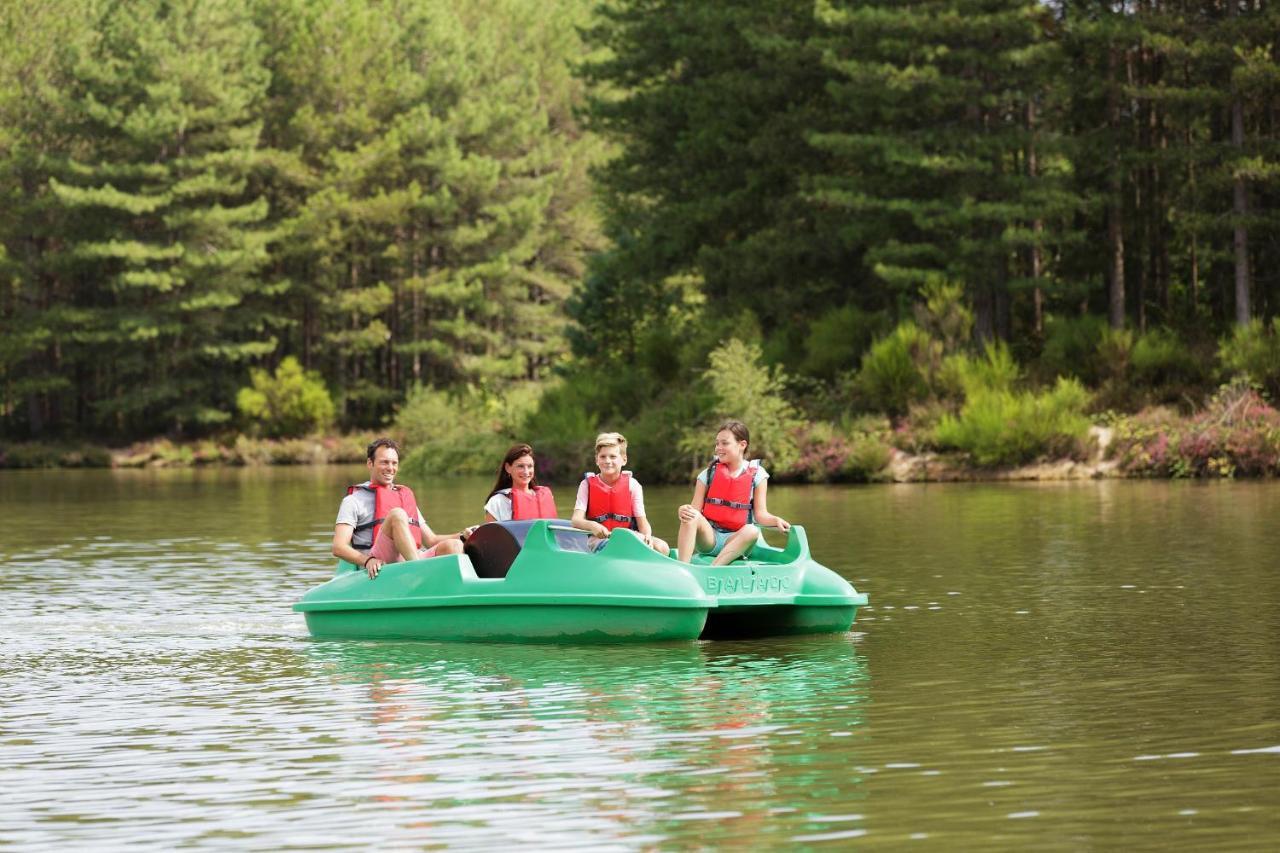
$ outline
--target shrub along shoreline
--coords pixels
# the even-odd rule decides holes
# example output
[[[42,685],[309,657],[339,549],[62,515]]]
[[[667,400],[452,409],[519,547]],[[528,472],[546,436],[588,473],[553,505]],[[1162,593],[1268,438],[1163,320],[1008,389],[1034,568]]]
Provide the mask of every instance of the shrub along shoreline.
[[[1058,452],[1036,455],[1011,464],[982,464],[982,454],[921,445],[909,422],[892,425],[888,417],[864,417],[849,423],[812,422],[792,428],[797,450],[787,465],[767,464],[778,481],[818,483],[884,483],[1090,479],[1107,478],[1252,478],[1280,476],[1280,412],[1245,382],[1224,386],[1202,410],[1187,416],[1157,405],[1128,416],[1108,413],[1085,426],[1082,438],[1058,444]],[[363,463],[367,434],[267,440],[240,435],[186,442],[161,439],[114,449],[87,443],[25,443],[0,445],[0,469],[101,468],[180,468]],[[477,462],[443,454],[436,459],[409,443],[401,477],[407,483],[421,477],[490,473]],[[564,451],[575,442],[567,438],[552,446],[543,477],[553,483],[570,483],[589,462],[589,435],[577,453]],[[652,475],[658,470],[646,465],[646,482],[687,483],[699,463],[694,455],[675,452],[690,461],[689,477]],[[1006,440],[1015,445],[1024,440],[1018,433],[1037,429],[1037,419],[1029,417],[1018,423],[1004,423]],[[386,431],[403,438],[403,431],[392,428]]]
[[[1138,477],[1205,478],[1280,476],[1280,413],[1269,401],[1280,398],[1280,322],[1242,326],[1217,345],[1216,358],[1197,357],[1189,345],[1159,330],[1142,334],[1101,328],[1087,319],[1051,323],[1040,359],[1021,365],[1004,342],[976,344],[960,288],[941,283],[926,289],[926,300],[910,319],[873,341],[855,368],[822,380],[788,376],[781,364],[768,360],[759,333],[744,321],[731,324],[733,335],[710,329],[671,356],[646,367],[602,370],[585,361],[569,362],[554,379],[495,387],[414,388],[398,410],[393,424],[333,435],[327,393],[318,377],[288,363],[271,378],[263,371],[242,397],[241,429],[198,440],[157,439],[115,449],[93,444],[0,444],[0,468],[97,467],[123,468],[363,463],[365,443],[376,434],[390,434],[403,442],[400,479],[411,483],[448,475],[491,475],[508,445],[525,440],[536,449],[540,479],[569,484],[593,468],[592,439],[601,430],[621,431],[629,438],[629,467],[645,483],[687,483],[707,461],[717,424],[728,418],[743,420],[751,429],[751,450],[780,481],[823,483]]]

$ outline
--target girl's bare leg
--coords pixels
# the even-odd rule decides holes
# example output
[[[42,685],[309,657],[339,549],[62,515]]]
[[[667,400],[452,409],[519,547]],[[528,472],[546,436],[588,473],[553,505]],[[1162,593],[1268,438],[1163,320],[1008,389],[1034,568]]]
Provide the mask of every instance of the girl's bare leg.
[[[734,559],[748,551],[758,539],[759,531],[754,525],[745,525],[730,536],[721,551],[712,562],[713,566],[725,566]]]
[[[715,537],[709,523],[699,514],[697,517],[687,520],[682,520],[678,535],[677,548],[677,559],[683,562],[689,562],[692,557],[695,544],[700,544],[705,548],[710,548],[714,543]]]

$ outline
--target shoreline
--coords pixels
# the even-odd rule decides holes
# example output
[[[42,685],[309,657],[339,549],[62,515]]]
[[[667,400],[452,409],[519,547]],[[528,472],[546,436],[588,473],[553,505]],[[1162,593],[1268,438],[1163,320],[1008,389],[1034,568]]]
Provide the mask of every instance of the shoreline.
[[[239,435],[232,440],[215,441],[207,439],[184,442],[161,439],[114,448],[86,443],[57,444],[32,442],[0,444],[0,470],[131,469],[181,469],[363,464],[364,458],[364,437],[322,436],[294,439],[253,439]],[[874,476],[856,480],[833,478],[826,483],[855,482],[891,484],[970,482],[1071,481],[1106,479],[1269,479],[1272,472],[1213,468],[1195,472],[1173,470],[1164,474],[1147,467],[1135,469],[1116,453],[1115,428],[1095,425],[1088,430],[1088,458],[1043,458],[1018,466],[982,467],[969,462],[964,454],[929,451],[913,453],[889,447],[887,464]],[[1149,442],[1167,441],[1177,430],[1145,436]],[[812,482],[802,477],[780,474],[775,477],[782,483]]]
[[[1091,426],[1088,440],[1093,451],[1089,459],[1083,461],[1071,458],[1045,459],[1018,466],[986,468],[971,465],[958,455],[930,452],[910,454],[895,448],[885,469],[887,479],[883,482],[908,483],[1030,481],[1057,481],[1103,479],[1144,479],[1148,477],[1124,472],[1118,460],[1105,458],[1114,440],[1114,431],[1109,427]]]

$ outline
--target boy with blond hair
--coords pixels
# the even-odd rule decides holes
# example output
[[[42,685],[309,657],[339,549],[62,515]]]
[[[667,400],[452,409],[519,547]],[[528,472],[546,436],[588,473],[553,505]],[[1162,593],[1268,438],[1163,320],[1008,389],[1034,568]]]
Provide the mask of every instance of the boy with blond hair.
[[[574,527],[589,532],[602,541],[610,537],[614,529],[625,527],[635,530],[646,544],[662,554],[669,554],[670,548],[666,542],[654,536],[645,513],[642,487],[629,472],[622,469],[627,462],[627,441],[620,433],[606,432],[597,436],[595,443],[595,458],[599,474],[585,474],[578,490],[571,519]]]

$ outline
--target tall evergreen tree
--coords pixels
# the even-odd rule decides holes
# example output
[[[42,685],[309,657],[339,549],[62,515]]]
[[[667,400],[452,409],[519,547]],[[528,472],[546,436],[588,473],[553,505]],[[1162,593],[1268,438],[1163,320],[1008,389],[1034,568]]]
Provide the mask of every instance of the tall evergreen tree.
[[[820,310],[864,296],[873,302],[879,294],[863,294],[859,247],[842,236],[847,224],[824,214],[809,196],[808,176],[823,169],[824,156],[805,137],[833,109],[825,89],[828,73],[810,42],[817,29],[810,7],[785,0],[710,2],[695,0],[635,0],[603,7],[601,22],[589,32],[590,42],[604,53],[584,69],[595,88],[589,125],[618,145],[618,154],[597,174],[616,246],[599,263],[578,301],[577,317],[588,333],[579,340],[584,353],[602,346],[610,357],[633,358],[637,331],[650,322],[665,323],[664,298],[676,292],[662,283],[682,274],[698,276],[711,310],[733,317],[746,308],[758,314],[765,329],[803,325]]]
[[[254,166],[260,126],[256,113],[268,80],[259,60],[258,35],[239,0],[210,5],[196,0],[132,0],[91,4],[93,35],[68,50],[68,84],[59,98],[67,137],[76,141],[58,153],[50,179],[60,252],[57,275],[69,283],[76,326],[65,345],[73,351],[78,385],[85,398],[82,424],[125,434],[170,429],[195,430],[226,421],[247,360],[276,346],[266,328],[272,288],[259,287],[258,273],[267,257],[268,232],[259,227],[267,212],[266,200],[246,193],[247,175]]]
[[[297,1],[301,15],[267,4],[260,13],[273,40],[273,100],[290,120],[271,124],[275,148],[297,149],[304,172],[286,195],[292,212],[285,254],[292,278],[308,282],[302,290],[303,346],[310,364],[328,359],[350,420],[365,421],[385,416],[408,384],[497,384],[540,376],[565,346],[562,305],[585,252],[599,243],[585,209],[589,201],[585,171],[597,146],[578,129],[573,109],[583,95],[566,70],[581,48],[567,23],[586,14],[582,1],[557,2],[557,27],[544,24],[545,10],[514,1],[480,6],[454,2],[346,3]]]
[[[830,31],[820,42],[833,76],[834,107],[829,130],[814,137],[815,143],[832,154],[834,167],[821,181],[820,199],[842,213],[855,240],[868,246],[868,263],[888,286],[906,291],[929,281],[950,279],[964,283],[975,305],[978,333],[1008,338],[1011,332],[1011,301],[1015,294],[1051,283],[1041,264],[1033,276],[1025,263],[1029,247],[1043,255],[1046,243],[1063,243],[1077,200],[1064,190],[1061,155],[1054,151],[1052,135],[1027,122],[1028,110],[1047,97],[1050,73],[1057,67],[1057,49],[1044,32],[1049,18],[1040,5],[1022,0],[926,0],[904,3],[863,0],[820,4],[820,16]],[[1026,168],[1027,151],[1038,140],[1037,171]]]
[[[71,145],[55,94],[67,82],[59,58],[61,47],[87,37],[84,0],[61,0],[30,7],[14,3],[0,5],[0,432],[38,437],[55,428],[74,428],[78,400],[84,397],[77,385],[78,366],[68,347],[79,310],[72,283],[59,271],[61,242],[48,184],[49,158]]]

